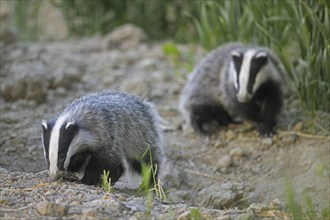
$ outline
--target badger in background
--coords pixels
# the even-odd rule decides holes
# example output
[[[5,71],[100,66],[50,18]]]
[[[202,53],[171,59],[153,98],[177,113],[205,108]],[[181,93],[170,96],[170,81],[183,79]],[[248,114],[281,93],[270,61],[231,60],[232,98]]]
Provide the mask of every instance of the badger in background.
[[[66,179],[76,180],[89,185],[98,184],[104,170],[110,172],[111,183],[114,184],[121,177],[125,170],[129,169],[141,174],[141,163],[154,166],[156,170],[159,170],[161,161],[163,156],[163,138],[159,126],[159,116],[153,104],[132,95],[122,92],[109,90],[104,92],[91,94],[82,97],[76,100],[65,108],[57,117],[47,122],[43,120],[42,125],[43,130],[42,139],[44,150],[44,155],[48,165],[49,175],[51,180],[55,180],[62,177]]]
[[[242,120],[249,120],[256,123],[256,127],[261,136],[270,136],[275,133],[274,128],[278,116],[281,110],[283,103],[283,90],[286,83],[285,71],[282,64],[275,54],[266,48],[255,46],[249,46],[238,43],[229,43],[210,52],[195,68],[183,89],[180,99],[179,108],[187,123],[191,125],[197,133],[206,134],[211,134],[218,130],[220,126],[226,125],[230,123]]]

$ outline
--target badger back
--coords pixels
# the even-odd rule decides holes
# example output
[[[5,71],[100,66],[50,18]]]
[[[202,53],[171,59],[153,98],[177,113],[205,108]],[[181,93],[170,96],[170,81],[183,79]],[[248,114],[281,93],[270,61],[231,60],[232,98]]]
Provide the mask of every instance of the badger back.
[[[238,101],[243,103],[249,101],[254,95],[259,88],[264,84],[268,82],[276,83],[282,88],[283,84],[285,84],[285,76],[283,67],[281,63],[277,57],[269,50],[265,48],[259,47],[243,47],[236,50],[231,51],[229,61],[229,74],[233,74],[232,75],[233,82],[236,90],[236,96]]]

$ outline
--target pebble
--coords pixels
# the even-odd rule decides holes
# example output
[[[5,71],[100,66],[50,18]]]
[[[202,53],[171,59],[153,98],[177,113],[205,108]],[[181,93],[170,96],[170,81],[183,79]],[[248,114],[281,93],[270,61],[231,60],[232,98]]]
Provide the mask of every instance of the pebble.
[[[232,130],[228,130],[226,133],[226,139],[227,141],[231,141],[234,140],[237,136]]]
[[[81,213],[83,217],[89,217],[96,218],[96,210],[91,208],[92,209],[83,209]]]
[[[229,167],[231,163],[231,157],[228,155],[223,155],[218,161],[216,166],[218,169],[225,168]]]
[[[53,203],[44,201],[38,203],[36,208],[40,215],[60,216],[65,216],[67,213],[69,206],[63,203]]]
[[[301,132],[304,126],[303,122],[299,122],[294,126],[294,130],[298,132]]]
[[[269,146],[273,144],[273,142],[272,138],[268,137],[266,138],[262,138],[261,140],[262,144]]]
[[[191,214],[191,211],[187,210],[189,211],[186,211],[181,214],[177,217],[177,220],[182,220],[189,219],[189,215]]]
[[[244,152],[240,147],[236,147],[232,149],[231,149],[229,153],[230,156],[232,157],[236,157],[240,158],[240,157],[244,156]]]
[[[118,197],[119,202],[120,201],[126,201],[127,199],[125,196],[121,195]]]

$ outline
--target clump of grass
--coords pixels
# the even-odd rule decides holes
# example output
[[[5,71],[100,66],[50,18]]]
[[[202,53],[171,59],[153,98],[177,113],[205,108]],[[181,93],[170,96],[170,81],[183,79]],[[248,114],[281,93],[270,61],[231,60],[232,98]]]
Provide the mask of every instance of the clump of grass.
[[[149,156],[149,165],[144,162],[142,162],[142,173],[143,179],[141,184],[140,185],[138,192],[155,192],[157,198],[163,201],[166,201],[167,199],[166,193],[162,187],[160,179],[157,179],[156,176],[158,169],[157,165],[154,165],[151,152],[149,146],[142,156],[142,158]]]
[[[311,197],[308,195],[307,190],[303,191],[302,196],[304,203],[302,203],[298,202],[297,196],[292,183],[287,178],[285,181],[285,193],[287,202],[288,210],[291,214],[293,219],[296,220],[307,219],[305,220],[324,219],[330,219],[330,204],[325,208],[321,210],[317,210],[316,206],[313,202]]]
[[[162,47],[164,53],[169,59],[174,67],[175,75],[176,76],[180,78],[186,78],[186,77],[193,69],[195,65],[194,56],[194,52],[195,54],[196,47],[191,46],[188,50],[183,52],[179,49],[175,43],[171,42],[166,42]]]
[[[198,220],[202,219],[202,215],[199,210],[200,209],[194,208],[192,208],[189,215],[188,216],[188,220]]]
[[[114,191],[114,189],[112,185],[111,184],[111,178],[109,178],[110,174],[110,171],[107,171],[103,170],[103,174],[101,178],[101,186],[104,191],[108,193],[113,193]]]
[[[142,183],[141,183],[137,193],[140,194],[140,193],[144,193],[146,197],[146,201],[147,213],[146,211],[147,218],[150,218],[153,205],[154,192],[156,196],[156,197],[162,201],[167,201],[167,198],[166,193],[163,188],[160,180],[156,178],[157,168],[158,170],[157,165],[153,165],[152,155],[150,150],[149,146],[141,158],[144,158],[149,155],[149,163],[151,164],[147,164],[143,162],[141,164],[141,170],[143,178]]]
[[[18,30],[19,36],[22,41],[27,41],[32,39],[36,40],[39,36],[38,33],[39,29],[38,22],[38,17],[41,4],[41,1],[33,1],[19,0],[15,0],[13,1],[8,1],[11,5],[14,10],[12,23],[17,29]]]

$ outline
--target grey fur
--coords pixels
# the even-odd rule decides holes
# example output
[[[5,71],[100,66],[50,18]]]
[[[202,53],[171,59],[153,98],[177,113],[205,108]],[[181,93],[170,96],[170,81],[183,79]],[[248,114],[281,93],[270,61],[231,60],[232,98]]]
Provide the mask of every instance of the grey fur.
[[[158,165],[158,169],[163,156],[163,137],[159,125],[160,118],[153,104],[127,93],[110,90],[104,92],[91,94],[81,97],[65,108],[63,112],[57,117],[56,121],[61,117],[66,117],[67,127],[71,123],[75,124],[79,128],[68,149],[65,161],[63,163],[66,173],[70,173],[68,169],[72,157],[80,152],[89,151],[97,165],[104,164],[105,167],[99,167],[99,171],[108,167],[110,164],[114,166],[112,171],[114,175],[117,171],[115,166],[126,164],[127,160],[140,159],[150,146],[153,163]],[[94,180],[89,182],[87,179],[86,184],[96,184]],[[83,170],[86,167],[85,160],[81,165]],[[89,156],[87,163],[92,163]],[[113,181],[117,182],[117,175]],[[150,162],[147,159],[143,161]],[[119,178],[122,174],[120,171]],[[150,154],[147,154],[148,159]]]
[[[241,43],[229,43],[213,50],[198,64],[189,76],[188,80],[183,89],[180,99],[179,108],[187,123],[191,125],[192,111],[192,106],[201,106],[211,104],[222,106],[233,120],[237,119],[242,120],[246,119],[245,115],[242,112],[242,105],[238,101],[236,95],[237,92],[235,88],[233,80],[229,71],[229,66],[232,61],[231,52],[235,51],[244,52],[251,49],[267,52],[270,68],[279,75],[277,80],[273,79],[280,88],[280,91],[282,91],[286,82],[284,69],[280,61],[275,54],[268,49],[263,47],[242,45]],[[211,132],[216,128],[218,128],[218,124],[215,122],[210,122],[205,128]]]

